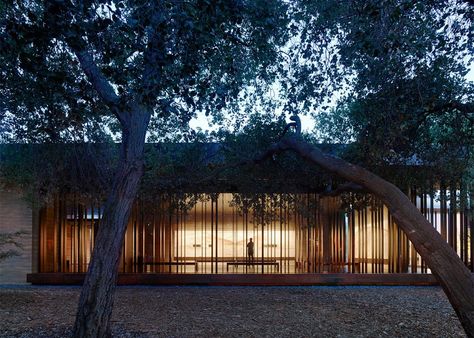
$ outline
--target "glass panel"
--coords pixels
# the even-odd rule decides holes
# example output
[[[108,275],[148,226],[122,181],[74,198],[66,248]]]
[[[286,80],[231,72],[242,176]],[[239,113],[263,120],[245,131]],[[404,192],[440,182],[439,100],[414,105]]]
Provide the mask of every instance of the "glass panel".
[[[382,203],[373,199],[366,205],[344,205],[340,198],[320,196],[316,194],[266,194],[239,196],[227,193],[213,195],[197,194],[159,196],[152,201],[137,200],[134,205],[125,236],[119,270],[123,272],[152,273],[317,273],[328,272],[351,273],[398,273],[402,272],[423,273],[430,272],[402,231],[395,224],[388,210]],[[61,197],[40,212],[40,272],[86,272],[89,263],[96,233],[103,210],[99,203],[79,201],[73,196]],[[427,193],[420,193],[413,189],[411,199],[432,224],[457,251],[468,266],[472,267],[472,197],[465,191],[444,189]],[[253,261],[248,255],[248,244],[251,238],[254,245]],[[253,201],[253,207],[248,207],[248,201]]]

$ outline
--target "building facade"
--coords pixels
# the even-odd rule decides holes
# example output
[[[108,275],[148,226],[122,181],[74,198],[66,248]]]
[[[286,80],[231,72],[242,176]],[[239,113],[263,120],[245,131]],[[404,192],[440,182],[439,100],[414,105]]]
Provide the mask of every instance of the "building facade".
[[[388,209],[373,197],[368,196],[362,201],[349,198],[324,196],[316,193],[290,193],[242,194],[228,193],[199,193],[158,195],[152,199],[136,199],[124,239],[119,270],[120,274],[155,276],[173,275],[176,281],[182,276],[193,275],[317,275],[321,274],[362,275],[384,274],[390,281],[390,276],[430,274],[429,269],[406,237],[393,220]],[[20,228],[28,231],[29,235],[21,240],[28,242],[21,256],[0,262],[2,282],[24,282],[27,273],[31,273],[30,281],[38,282],[47,274],[82,274],[87,271],[94,245],[94,240],[103,210],[100,200],[64,194],[37,208],[31,208],[18,195],[11,192],[0,192],[0,228],[2,232]],[[473,271],[474,254],[472,200],[469,194],[458,189],[437,189],[427,193],[412,189],[409,193],[411,199],[439,233],[453,248],[469,269]],[[249,241],[253,242],[253,255],[249,255]]]

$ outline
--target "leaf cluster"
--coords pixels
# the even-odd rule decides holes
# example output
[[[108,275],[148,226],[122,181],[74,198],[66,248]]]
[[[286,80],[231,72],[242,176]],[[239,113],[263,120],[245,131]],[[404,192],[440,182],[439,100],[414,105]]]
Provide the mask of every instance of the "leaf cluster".
[[[78,53],[89,53],[103,76],[107,79],[125,107],[128,102],[138,102],[154,110],[150,133],[159,139],[177,130],[187,129],[189,121],[199,109],[212,114],[227,106],[237,97],[243,85],[258,80],[271,80],[275,71],[272,66],[278,55],[275,49],[286,40],[286,5],[279,1],[174,1],[163,0],[159,1],[90,1],[77,3],[68,1],[20,1],[6,4],[1,17],[0,74],[4,80],[1,87],[0,125],[10,136],[7,141],[21,141],[34,142],[74,140],[85,142],[104,140],[109,135],[117,137],[118,125],[110,108],[92,88],[84,73],[84,65],[77,60]],[[168,118],[173,121],[174,126],[168,123]]]

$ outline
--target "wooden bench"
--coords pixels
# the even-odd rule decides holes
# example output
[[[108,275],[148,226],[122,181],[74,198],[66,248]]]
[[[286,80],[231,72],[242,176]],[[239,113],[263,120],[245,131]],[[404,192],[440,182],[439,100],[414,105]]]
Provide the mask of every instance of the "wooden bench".
[[[330,273],[342,272],[340,270],[344,269],[345,267],[349,270],[354,266],[355,271],[351,271],[359,274],[360,270],[361,263],[357,262],[328,262],[330,263],[318,262],[314,263],[305,261],[295,261],[295,268],[301,272],[305,272],[305,270],[309,269],[313,264],[321,270],[322,267],[322,271],[318,271],[318,273],[322,272],[325,273],[332,272]],[[350,271],[344,271],[343,273],[347,273]]]
[[[275,260],[234,260],[236,261],[227,262],[227,272],[229,271],[229,267],[230,265],[237,266],[252,266],[267,265],[271,265],[275,266],[277,271],[279,271],[279,263]]]
[[[198,270],[198,263],[196,262],[179,262],[173,261],[175,262],[169,261],[167,262],[147,262],[143,263],[145,267],[146,265],[152,266],[189,266],[194,265],[195,267],[195,272],[199,271]]]

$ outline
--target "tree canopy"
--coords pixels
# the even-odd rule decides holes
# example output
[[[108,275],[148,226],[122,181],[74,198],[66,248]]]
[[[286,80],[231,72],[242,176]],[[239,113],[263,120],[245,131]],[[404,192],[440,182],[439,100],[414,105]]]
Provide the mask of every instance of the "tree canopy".
[[[325,110],[318,116],[317,131],[325,140],[353,143],[351,159],[368,166],[387,164],[422,164],[445,169],[444,174],[463,175],[472,164],[474,129],[473,83],[465,78],[473,59],[472,19],[474,10],[467,2],[459,1],[418,2],[408,1],[348,1],[344,7],[330,1],[318,4],[327,12],[330,19],[326,22],[337,40],[334,47],[337,51],[334,56],[342,74],[350,74],[335,108]],[[311,36],[320,30],[310,27]]]
[[[443,174],[465,176],[472,163],[473,142],[473,84],[464,79],[472,59],[472,8],[464,1],[390,1],[300,1],[291,3],[224,1],[171,2],[165,1],[150,5],[133,2],[92,2],[66,8],[64,2],[19,2],[4,4],[1,49],[2,73],[0,125],[3,142],[109,142],[121,140],[120,123],[104,98],[91,86],[76,53],[85,49],[113,88],[113,93],[122,103],[136,100],[150,103],[153,109],[147,136],[148,141],[224,141],[228,134],[248,131],[245,126],[281,121],[285,113],[296,111],[313,115],[316,121],[314,141],[349,144],[345,157],[374,168],[383,164],[419,163],[445,169]],[[189,122],[200,110],[211,116],[229,132],[205,135],[189,128]],[[277,137],[263,133],[262,138]],[[147,61],[154,66],[146,70]]]
[[[74,333],[76,337],[108,335],[113,293],[122,240],[133,201],[139,191],[142,177],[148,182],[165,177],[169,173],[188,173],[194,181],[199,167],[189,162],[191,147],[177,153],[172,146],[146,150],[145,141],[220,143],[226,162],[248,158],[281,139],[279,128],[284,127],[285,114],[312,114],[317,121],[315,134],[305,136],[308,140],[346,143],[344,156],[377,171],[390,165],[411,164],[439,168],[453,176],[472,181],[473,129],[473,84],[466,81],[465,76],[473,56],[472,5],[461,0],[425,1],[400,0],[298,1],[259,0],[123,1],[28,1],[0,2],[0,143],[72,143],[72,151],[62,158],[61,154],[51,163],[66,164],[62,169],[50,164],[50,173],[64,173],[64,184],[50,184],[46,178],[44,186],[66,186],[82,172],[84,159],[90,160],[86,172],[106,177],[107,199],[93,255],[80,300]],[[189,129],[189,122],[199,111],[211,117],[220,129],[210,135]],[[305,170],[291,155],[275,155],[289,175],[276,171],[273,175],[283,181]],[[386,197],[397,208],[405,201],[395,188],[397,199]],[[20,179],[39,178],[37,173],[27,171]],[[78,142],[92,145],[79,151],[73,150]],[[56,157],[54,147],[44,153]],[[12,166],[3,166],[3,172],[11,173]],[[262,171],[248,169],[257,178]],[[462,311],[472,317],[469,306]],[[273,163],[260,163],[269,170]],[[117,149],[117,153],[110,155],[107,149]],[[26,147],[33,157],[35,149]],[[412,214],[413,208],[401,208]],[[77,159],[78,154],[91,155]],[[420,222],[420,214],[412,217]],[[233,167],[227,173],[231,178]]]
[[[150,128],[150,133],[162,138],[185,127],[198,109],[210,114],[229,105],[245,84],[255,86],[271,79],[275,72],[273,64],[278,57],[277,49],[287,38],[285,5],[279,2],[202,1],[188,2],[160,1],[151,3],[143,2],[83,2],[76,4],[61,1],[4,3],[2,14],[1,67],[2,84],[0,89],[3,97],[1,104],[3,137],[16,141],[40,142],[103,141],[106,135],[116,136],[118,141],[116,116],[110,106],[123,105],[134,100],[150,106],[154,111]],[[100,79],[89,79],[87,73],[100,70]],[[97,91],[97,85],[103,89],[102,93]]]

